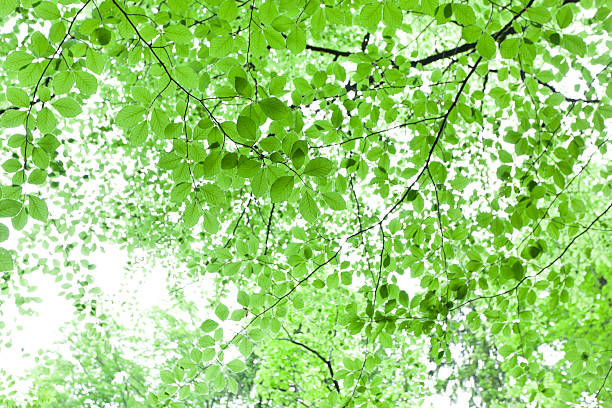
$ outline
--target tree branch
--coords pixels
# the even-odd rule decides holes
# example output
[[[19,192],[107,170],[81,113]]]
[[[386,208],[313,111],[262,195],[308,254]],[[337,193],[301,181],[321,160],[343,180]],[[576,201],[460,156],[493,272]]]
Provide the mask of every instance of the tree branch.
[[[595,395],[595,399],[599,399],[599,395],[604,387],[606,382],[609,375],[612,370],[612,364],[611,364],[609,369],[608,370],[600,387]]]
[[[334,379],[334,375],[333,368],[330,361],[324,357],[317,351],[310,347],[293,339],[289,338],[279,338],[279,340],[287,341],[299,346],[309,351],[318,357],[322,361],[326,364],[335,388],[338,393],[340,393],[340,389],[338,381]]]
[[[325,47],[316,46],[308,44],[307,43],[306,48],[307,49],[315,52],[319,52],[333,55],[336,57],[347,57],[353,54],[352,52],[346,51],[342,51],[329,48]]]
[[[492,299],[510,293],[515,290],[525,281],[538,276],[553,265],[564,256],[569,249],[575,242],[579,238],[590,230],[592,226],[600,220],[612,207],[612,201],[607,208],[600,214],[582,231],[578,234],[574,236],[559,255],[533,275],[527,275],[520,280],[515,286],[505,291],[493,295],[481,296],[471,299],[451,309],[453,311],[461,308],[466,305],[482,299]]]
[[[440,60],[470,51],[474,50],[476,46],[476,42],[469,42],[451,49],[445,50],[421,59],[410,62],[411,67],[415,67],[419,65],[425,66]],[[533,0],[532,0],[519,12],[501,29],[492,36],[499,44],[509,35],[517,33],[512,26],[512,23],[517,19],[533,4]],[[340,56],[347,57],[355,54],[354,52],[344,51],[310,45],[306,45],[306,49],[313,51],[334,55],[336,58]],[[365,37],[362,46],[362,50],[365,51],[363,44],[367,44]],[[577,2],[580,0],[566,0],[566,2]],[[393,61],[391,61],[393,65],[397,64]]]
[[[200,104],[211,120],[218,128],[224,136],[233,142],[237,146],[241,146],[251,150],[256,154],[258,158],[263,160],[264,155],[253,146],[236,141],[227,133],[205,103],[203,99],[196,96],[179,83],[171,74],[169,69],[156,52],[151,43],[147,42],[130,18],[128,13],[118,4],[117,0],[112,0],[113,4],[118,8],[134,31],[141,42],[145,44],[158,62],[171,82],[172,82],[183,92],[189,97],[199,102]]]
[[[271,208],[269,217],[267,225],[265,242],[265,246],[264,255],[267,255],[268,247],[268,240],[270,232],[271,224],[272,219],[275,206],[275,204],[273,203]]]
[[[251,197],[249,199],[243,210],[240,215],[232,231],[231,235],[226,242],[223,248],[227,248],[231,241],[234,237],[235,232],[243,217],[247,209],[250,205],[251,201]]]

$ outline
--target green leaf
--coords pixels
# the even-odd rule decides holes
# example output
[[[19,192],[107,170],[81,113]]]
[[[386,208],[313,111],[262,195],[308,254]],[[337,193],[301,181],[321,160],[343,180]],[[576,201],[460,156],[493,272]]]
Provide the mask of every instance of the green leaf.
[[[269,152],[273,152],[277,151],[281,149],[281,144],[279,140],[274,136],[270,136],[263,139],[258,142],[258,146],[262,148],[264,151]]]
[[[222,321],[226,320],[229,316],[229,309],[224,304],[220,303],[216,306],[215,311],[215,315]]]
[[[72,118],[78,116],[82,112],[81,105],[78,104],[73,98],[69,97],[66,97],[55,100],[51,105],[63,116],[67,118]]]
[[[22,205],[19,201],[12,199],[0,199],[0,217],[12,217],[16,215],[21,211]]]
[[[11,158],[6,161],[2,164],[2,168],[7,172],[9,173],[13,173],[18,171],[23,168],[23,163],[18,160],[19,159]]]
[[[250,298],[248,294],[247,293],[243,291],[239,291],[237,295],[237,300],[240,305],[244,307],[248,307],[250,302]]]
[[[318,157],[308,162],[305,168],[304,173],[306,175],[318,177],[326,177],[334,169],[334,165],[328,158]]]
[[[503,58],[508,59],[512,59],[518,55],[520,43],[520,39],[516,38],[508,38],[502,42],[500,46],[500,53]]]
[[[264,36],[266,41],[270,47],[274,49],[281,50],[285,48],[286,44],[285,40],[281,34],[275,30],[266,28],[264,31]]]
[[[202,360],[202,352],[198,349],[193,349],[192,351],[191,349],[190,355],[191,359],[196,363],[200,363]]]
[[[270,184],[268,172],[266,168],[260,168],[251,179],[251,186],[253,194],[257,197],[263,197],[267,192],[270,187]]]
[[[237,76],[234,80],[234,86],[237,93],[243,96],[250,97],[251,97],[253,93],[253,89],[249,83],[246,79],[240,76]]]
[[[112,32],[104,27],[99,27],[101,28],[97,28],[93,31],[92,36],[100,45],[106,45],[110,43],[112,36]]]
[[[88,72],[82,71],[76,71],[75,73],[76,85],[82,95],[91,95],[96,94],[98,85],[96,77],[92,74]]]
[[[291,194],[293,189],[294,183],[294,176],[282,176],[277,179],[270,187],[270,195],[272,202],[277,203],[283,202],[287,201]]]
[[[205,201],[214,206],[219,206],[225,203],[225,194],[217,185],[213,184],[206,184],[200,188],[200,190]]]
[[[12,218],[11,222],[13,226],[14,229],[18,230],[22,230],[25,226],[26,225],[29,218],[28,212],[23,210],[17,214],[17,215]],[[0,203],[0,212],[2,207]]]
[[[235,0],[225,0],[220,6],[217,12],[218,17],[225,20],[230,21],[234,20],[238,14],[238,8],[236,4]]]
[[[17,71],[28,65],[33,61],[34,57],[30,54],[24,51],[20,51],[16,50],[9,54],[8,55],[5,60],[4,65],[5,68],[10,70]]]
[[[177,203],[182,203],[187,197],[187,196],[191,191],[191,184],[184,182],[185,183],[180,183],[174,186],[170,193],[171,201]]]
[[[19,5],[19,4],[18,0],[5,0],[1,2],[0,3],[0,17],[6,17],[10,15]]]
[[[74,85],[75,81],[75,77],[73,73],[69,71],[63,71],[65,72],[60,72],[56,74],[53,78],[53,89],[56,94],[66,94],[71,90]]]
[[[29,203],[28,207],[29,213],[31,217],[42,222],[46,222],[48,217],[48,210],[45,201],[35,196],[31,195],[29,197]]]
[[[576,35],[572,35],[566,34],[563,35],[562,44],[563,47],[572,53],[578,56],[583,57],[586,53],[586,45],[583,39]]]
[[[515,348],[509,345],[503,345],[503,346],[499,348],[499,354],[504,357],[506,357],[513,353],[515,350]]]
[[[175,382],[175,378],[172,372],[168,370],[161,370],[160,375],[161,381],[167,384],[172,384]]]
[[[172,12],[181,15],[181,13],[185,13],[187,10],[189,5],[188,0],[168,0],[168,2],[167,3]]]
[[[273,28],[277,31],[281,32],[285,32],[289,31],[294,24],[293,20],[288,17],[284,15],[279,15],[281,16],[278,16],[273,20],[271,24]]]
[[[277,98],[272,97],[270,98],[266,98],[259,102],[259,105],[265,114],[270,118],[274,120],[281,120],[287,117],[288,113],[289,114],[287,106]]]
[[[49,133],[56,129],[57,125],[57,120],[55,116],[51,110],[47,108],[42,108],[37,116],[37,126],[42,133]]]
[[[227,385],[227,380],[225,376],[223,375],[218,375],[214,378],[213,382],[213,386],[214,388],[217,392],[221,392],[224,391]]]
[[[315,222],[318,217],[320,212],[316,202],[308,192],[309,191],[305,191],[302,195],[299,205],[299,209],[300,213],[304,218],[306,220],[310,222]]]
[[[257,127],[255,123],[251,118],[245,116],[239,115],[237,122],[237,130],[239,135],[249,141],[254,141],[256,138]]]
[[[304,31],[300,27],[296,27],[289,33],[286,39],[286,43],[287,47],[291,52],[295,54],[299,54],[306,49],[306,35]]]
[[[87,68],[93,72],[97,74],[101,74],[104,69],[105,64],[106,60],[103,55],[102,55],[90,48],[88,48],[86,54],[86,60]]]
[[[181,158],[173,152],[170,152],[165,154],[160,158],[158,165],[160,169],[170,170],[173,169],[177,167],[181,161]]]
[[[125,128],[132,128],[144,119],[144,115],[146,111],[143,107],[136,105],[130,105],[125,107],[118,112],[114,122],[120,127]]]
[[[556,16],[556,21],[558,26],[562,29],[568,27],[571,23],[573,19],[573,13],[571,8],[570,5],[565,5],[558,10]]]
[[[549,11],[547,7],[541,6],[529,7],[526,12],[529,19],[538,23],[542,24],[546,24],[551,20],[551,16]]]
[[[492,36],[487,33],[483,33],[480,37],[476,45],[476,49],[479,54],[485,59],[491,59],[495,56],[496,52],[496,45],[495,41]]]
[[[13,260],[10,252],[3,248],[0,248],[0,272],[3,272],[10,271],[14,268],[13,264]]]
[[[224,57],[228,55],[232,52],[234,43],[232,36],[228,35],[223,35],[215,37],[211,40],[210,53],[211,56],[220,58]]]
[[[147,137],[149,133],[149,127],[147,122],[143,120],[143,122],[137,125],[131,129],[130,134],[130,142],[135,145],[141,145],[146,142]]]
[[[39,169],[34,169],[30,174],[28,177],[28,183],[36,185],[41,185],[45,183],[46,181],[47,174],[43,171]]]
[[[214,331],[218,326],[218,323],[215,321],[210,319],[206,319],[200,326],[200,330],[201,330],[206,333]]]
[[[274,1],[270,0],[266,0],[259,8],[259,14],[261,21],[267,24],[271,22],[278,14],[278,10],[277,9]]]
[[[197,88],[199,80],[198,76],[194,70],[190,66],[186,65],[182,65],[175,68],[175,74],[178,79],[179,83],[184,87],[189,88]]]
[[[177,24],[175,25],[171,25],[165,28],[164,31],[165,36],[171,41],[181,44],[185,44],[193,41],[193,36],[187,27],[181,24]]]
[[[58,141],[56,137],[51,134],[46,135],[40,139],[38,139],[38,146],[39,146],[44,149],[47,153],[51,153],[55,152],[58,147],[60,146],[60,142]]]
[[[201,216],[201,212],[199,204],[194,200],[186,204],[185,210],[183,214],[183,220],[186,228],[190,228],[194,226],[199,220]]]
[[[362,8],[359,17],[361,26],[374,29],[378,25],[381,20],[382,14],[382,4],[379,2],[375,2],[364,5]]]
[[[33,53],[37,57],[47,57],[53,55],[54,49],[50,45],[47,37],[41,33],[35,30],[31,37],[31,43],[29,48]]]
[[[458,23],[464,26],[468,26],[474,24],[476,21],[476,17],[472,7],[466,4],[456,3],[452,3],[452,9]]]
[[[6,92],[6,96],[8,101],[14,105],[20,107],[24,107],[26,108],[30,106],[30,100],[29,96],[25,91],[20,88],[13,87],[9,87]]]
[[[1,223],[0,224],[0,242],[6,241],[8,239],[9,235],[9,230],[7,226]]]
[[[6,110],[0,118],[0,127],[8,128],[12,128],[24,125],[25,123],[27,113],[25,111],[13,110]]]
[[[209,393],[209,387],[207,383],[203,382],[196,382],[195,385],[195,390],[198,394],[205,395]]]
[[[346,203],[341,194],[334,192],[326,192],[322,194],[325,201],[332,210],[340,211],[346,209]]]
[[[152,96],[150,91],[146,88],[142,86],[134,86],[131,90],[131,94],[134,99],[139,102],[143,104],[149,104],[152,100]]]
[[[202,225],[205,230],[206,231],[211,234],[216,234],[219,230],[219,223],[215,215],[208,211],[204,212]]]
[[[53,2],[49,1],[42,1],[34,8],[34,12],[35,12],[37,16],[45,20],[58,20],[61,16],[60,12],[57,6]]]
[[[391,0],[386,0],[384,4],[382,12],[383,14],[383,20],[384,24],[388,27],[395,28],[399,27],[402,23],[403,19],[403,14],[400,8]]]
[[[46,169],[49,165],[49,158],[47,154],[44,149],[40,148],[34,148],[33,151],[32,156],[32,160],[37,167],[41,169]]]
[[[230,370],[234,372],[241,372],[245,370],[246,370],[246,366],[244,362],[238,359],[233,359],[235,360],[230,361],[227,365]]]

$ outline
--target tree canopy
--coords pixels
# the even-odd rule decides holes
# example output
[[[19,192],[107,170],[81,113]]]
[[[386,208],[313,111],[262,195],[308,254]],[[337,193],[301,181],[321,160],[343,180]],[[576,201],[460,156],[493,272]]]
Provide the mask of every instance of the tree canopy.
[[[34,382],[28,396],[4,395],[4,405],[47,407],[413,407],[432,396],[468,394],[470,405],[492,407],[604,406],[612,390],[612,306],[611,171],[608,148],[612,90],[610,68],[611,1],[588,0],[475,0],[446,3],[433,0],[4,0],[0,2],[1,153],[0,190],[0,312],[13,303],[26,315],[34,302],[35,272],[53,276],[74,306],[74,322],[66,331],[67,355],[45,355],[30,375]],[[95,277],[100,273],[90,256],[116,244],[131,257],[124,275],[163,270],[176,310],[155,309],[133,317],[131,326],[117,319]],[[185,291],[206,279],[195,305]],[[546,348],[562,355],[556,362],[546,360]]]

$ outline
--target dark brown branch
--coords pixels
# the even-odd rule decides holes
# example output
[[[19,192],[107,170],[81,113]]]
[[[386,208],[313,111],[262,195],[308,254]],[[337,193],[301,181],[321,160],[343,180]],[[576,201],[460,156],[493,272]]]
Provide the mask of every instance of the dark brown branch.
[[[250,205],[251,201],[251,197],[249,199],[243,210],[240,215],[234,227],[230,236],[226,242],[223,248],[227,248],[233,238],[234,238],[235,232],[241,221],[247,209]]]
[[[611,363],[610,367],[607,372],[602,383],[602,384],[595,395],[595,399],[599,399],[599,395],[604,387],[606,382],[609,375],[612,370],[612,365]]]
[[[337,258],[343,246],[340,246],[326,261],[320,264],[304,277],[299,281],[290,289],[286,293],[279,297],[270,305],[266,307],[260,312],[254,315],[254,317],[239,331],[230,339],[227,345],[231,344],[234,340],[252,325],[253,323],[288,297],[304,283],[312,277],[316,273],[322,268],[330,263]],[[347,238],[347,240],[357,235],[357,233]]]
[[[457,104],[459,99],[462,94],[465,87],[481,61],[483,57],[479,57],[465,79],[463,80],[459,90],[456,95],[451,105],[444,116],[436,137],[429,151],[428,156],[420,172],[416,178],[404,192],[400,198],[385,214],[379,223],[381,223],[404,201],[408,194],[424,173],[428,167],[436,147],[438,144],[443,133],[449,117],[451,113]]]
[[[58,53],[67,39],[69,36],[73,26],[81,12],[86,8],[90,1],[88,0],[83,5],[76,13],[72,19],[64,36],[58,45],[53,54],[45,66],[34,88],[31,100],[34,101],[44,76]],[[25,175],[27,168],[27,158],[28,156],[27,151],[29,128],[29,121],[34,103],[30,103],[27,113],[25,123],[25,140],[23,156],[24,156],[23,171],[23,182],[25,182]]]
[[[0,115],[4,114],[7,111],[12,110],[16,110],[23,109],[23,107],[13,106],[8,107],[3,109],[0,109]],[[41,100],[39,99],[35,99],[37,100],[30,101],[30,107],[41,102]],[[53,94],[51,95],[50,95],[49,99],[52,99],[56,96]]]
[[[442,51],[424,58],[410,62],[411,67],[415,67],[419,65],[425,66],[440,60],[452,57],[459,54],[474,50],[476,46],[476,42],[469,42],[451,49]],[[512,26],[512,23],[517,19],[533,4],[533,0],[532,0],[519,12],[501,29],[492,36],[499,44],[509,35],[515,34],[516,32]],[[311,45],[307,45],[306,48],[312,51],[320,52],[334,55],[336,58],[340,56],[347,57],[355,53],[352,52],[337,50],[324,47],[320,47]],[[578,2],[578,0],[567,0],[565,2]],[[362,51],[365,51],[363,45],[366,42],[364,37],[364,43],[362,43]],[[392,65],[396,65],[394,61],[392,61]]]
[[[429,151],[428,156],[423,167],[415,179],[405,191],[401,197],[384,215],[378,223],[382,223],[403,201],[427,169],[432,157],[434,151],[442,135],[448,120],[450,114],[457,104],[459,99],[462,94],[465,87],[481,61],[483,57],[479,57],[476,61],[464,80],[462,82],[460,88],[455,97],[451,105],[444,116],[438,132],[434,141]],[[504,27],[493,36],[497,41],[501,41],[505,38],[507,30],[512,27],[512,23],[517,19],[533,4],[534,0],[530,0],[521,11],[514,16]],[[374,225],[372,225],[366,229],[371,229]]]
[[[313,146],[309,147],[313,149],[318,149],[342,145],[350,142],[363,139],[392,130],[406,127],[412,125],[418,124],[424,122],[441,119],[444,116],[435,116],[437,117],[432,117],[420,119],[415,121],[405,122],[399,125],[394,126],[390,128],[372,132],[365,135],[351,138],[343,140],[343,141],[325,145]]]
[[[473,50],[477,44],[474,42],[470,43],[467,43],[452,49],[446,50],[438,53],[419,60],[413,61],[409,64],[413,67],[415,67],[420,64],[424,66],[443,59],[455,56],[455,55],[467,52]]]
[[[267,225],[265,242],[265,246],[264,255],[267,255],[268,247],[268,242],[273,214],[275,206],[275,204],[272,204],[268,221]]]
[[[547,88],[553,92],[553,93],[561,95],[567,102],[575,103],[579,102],[590,103],[598,103],[601,101],[598,99],[593,99],[571,98],[564,95],[550,84],[540,80],[541,79],[537,79],[537,82],[541,85]]]
[[[362,42],[361,47],[362,52],[365,52],[367,48],[367,46],[369,42],[371,34],[369,32],[367,33],[366,33],[364,37]]]
[[[316,46],[307,44],[305,48],[312,51],[319,52],[333,55],[336,57],[347,57],[353,54],[352,52],[344,51],[337,50],[325,47]]]
[[[324,357],[316,350],[308,346],[293,339],[289,338],[279,338],[278,340],[288,341],[305,349],[317,356],[318,358],[326,364],[335,388],[338,393],[340,393],[340,389],[338,381],[334,377],[334,373],[332,365],[330,361]]]
[[[561,95],[567,102],[574,103],[580,102],[587,103],[601,103],[600,99],[571,98],[565,95],[561,92],[557,90],[554,86],[537,78],[536,80],[540,85],[545,87],[549,89],[553,93]],[[524,70],[520,70],[520,75],[522,80],[525,81],[527,74]],[[488,73],[498,73],[498,69],[490,69]]]

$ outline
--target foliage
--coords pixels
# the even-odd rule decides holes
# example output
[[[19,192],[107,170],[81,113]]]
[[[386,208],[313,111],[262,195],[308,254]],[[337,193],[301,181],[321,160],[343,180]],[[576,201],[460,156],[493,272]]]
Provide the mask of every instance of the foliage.
[[[197,341],[196,332],[183,321],[179,323],[175,317],[160,309],[154,309],[146,318],[138,323],[139,328],[125,328],[108,316],[100,327],[87,322],[82,328],[75,325],[68,328],[68,337],[64,343],[68,347],[60,353],[47,353],[42,355],[38,364],[29,375],[34,381],[32,392],[35,401],[48,408],[61,407],[156,407],[155,403],[146,398],[152,390],[163,392],[163,384],[159,380],[159,371],[149,365],[155,361],[167,361],[171,364],[177,364],[181,357],[188,354]],[[248,397],[252,383],[253,359],[249,359],[247,372],[232,375],[233,380],[240,383],[240,390],[235,396],[222,392],[212,392],[205,396],[193,395],[183,398],[191,406],[213,407],[218,403]],[[160,335],[152,342],[138,334],[142,328],[152,324]]]
[[[198,315],[199,329],[159,327],[158,333],[169,342],[183,336],[189,339],[149,371],[120,353],[99,353],[99,342],[128,328],[104,329],[91,339],[81,332],[71,347],[83,370],[64,358],[49,360],[40,387],[82,406],[90,394],[107,403],[181,407],[212,401],[260,406],[414,406],[436,393],[428,366],[451,365],[456,386],[468,378],[486,379],[492,384],[471,389],[485,405],[554,406],[603,401],[610,398],[610,225],[611,191],[607,128],[610,123],[610,3],[590,0],[524,0],[441,3],[437,0],[162,0],[3,0],[0,5],[3,96],[0,123],[3,129],[0,216],[11,220],[0,225],[0,240],[14,243],[0,250],[0,308],[13,301],[27,314],[32,272],[53,274],[75,307],[75,321],[93,319],[100,328],[114,324],[98,307],[105,297],[97,287],[90,256],[110,243],[119,244],[133,256],[129,268],[146,270],[148,260],[168,270],[168,285],[178,303],[186,303],[185,288],[203,279],[214,279],[209,315]],[[564,351],[563,358],[552,367],[542,361],[541,344]],[[77,391],[68,395],[56,384],[68,371]],[[117,391],[117,374],[128,373],[120,382],[133,390]],[[155,344],[158,353],[170,343]]]

